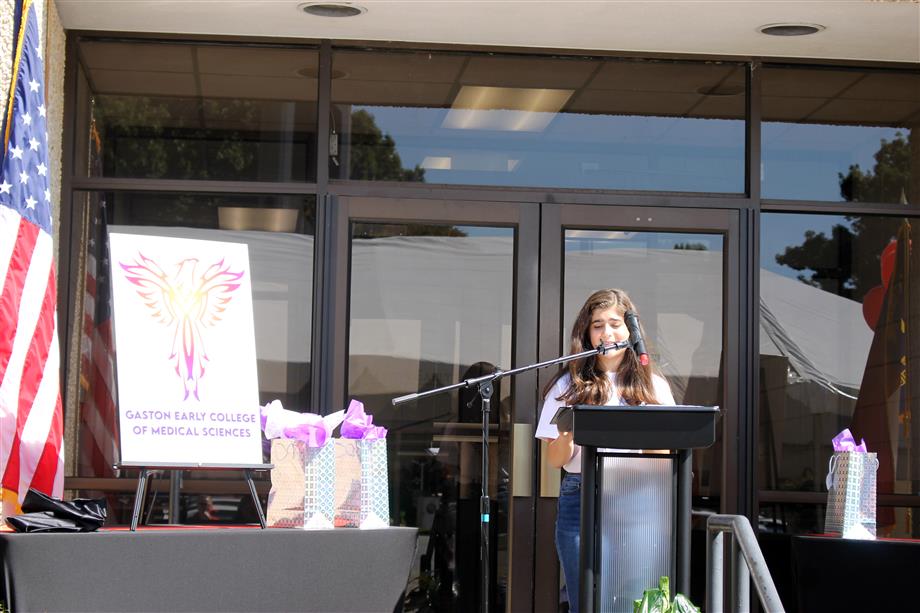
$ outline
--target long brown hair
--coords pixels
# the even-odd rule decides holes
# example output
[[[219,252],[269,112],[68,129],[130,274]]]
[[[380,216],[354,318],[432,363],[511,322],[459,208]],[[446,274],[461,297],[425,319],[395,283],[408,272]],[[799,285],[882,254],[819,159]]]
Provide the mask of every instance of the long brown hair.
[[[566,391],[556,399],[571,404],[583,404],[604,405],[613,391],[613,385],[604,371],[599,367],[596,354],[585,358],[571,361],[563,365],[543,391],[544,397],[550,392],[557,381],[567,372],[570,376],[570,384]],[[638,312],[627,293],[620,289],[612,288],[595,291],[583,304],[573,324],[571,334],[570,355],[592,349],[590,338],[590,324],[595,311],[615,307],[621,316],[627,311]],[[617,370],[616,383],[619,394],[627,404],[632,405],[658,403],[652,381],[652,365],[642,366],[634,351],[627,349]],[[640,323],[640,330],[644,338],[645,334]]]

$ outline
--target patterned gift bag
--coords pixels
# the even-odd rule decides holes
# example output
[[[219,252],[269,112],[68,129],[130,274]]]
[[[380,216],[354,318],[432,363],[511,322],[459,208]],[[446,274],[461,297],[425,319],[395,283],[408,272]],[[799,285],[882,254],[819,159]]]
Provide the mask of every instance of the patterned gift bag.
[[[387,455],[387,448],[386,439],[367,439],[358,441],[358,450],[360,459],[361,477],[361,485],[360,528],[365,529],[383,528],[390,525]]]
[[[825,524],[825,532],[841,534],[847,536],[872,538],[876,536],[876,485],[878,462],[876,453],[845,451],[833,453],[829,461],[829,470],[827,478],[828,496]]]
[[[327,529],[333,527],[335,503],[336,450],[331,440],[321,447],[309,447],[302,441],[291,439],[272,439],[271,461],[274,466],[271,472],[272,485],[268,501],[267,524],[272,527],[311,529]]]
[[[334,520],[335,527],[358,527],[360,522],[361,502],[361,479],[362,473],[357,440],[337,438],[331,441],[335,449]]]

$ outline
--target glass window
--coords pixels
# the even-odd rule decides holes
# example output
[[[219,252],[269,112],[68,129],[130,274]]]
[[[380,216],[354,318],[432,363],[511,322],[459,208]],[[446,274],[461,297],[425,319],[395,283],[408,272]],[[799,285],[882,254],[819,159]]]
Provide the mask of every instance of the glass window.
[[[879,457],[878,495],[916,495],[920,490],[920,447],[917,429],[911,427],[911,382],[919,375],[920,355],[908,301],[918,274],[908,253],[908,243],[920,244],[918,220],[899,217],[820,215],[769,213],[762,216],[760,288],[760,403],[758,478],[760,490],[824,493],[833,437],[847,427]],[[769,506],[761,506],[761,522],[769,521],[771,531],[820,530],[824,521],[822,508],[787,514],[775,514]],[[879,506],[877,522],[879,535],[916,536],[920,533],[902,509]]]
[[[332,85],[334,138],[330,166],[330,178],[484,185],[739,193],[744,191],[745,105],[745,66],[731,63],[693,63],[433,53],[381,53],[342,51],[335,53]]]
[[[626,291],[635,304],[648,339],[648,348],[654,362],[668,379],[676,400],[682,400],[688,388],[707,389],[706,393],[696,395],[691,402],[697,404],[715,404],[722,346],[723,236],[719,234],[627,231],[612,228],[607,230],[567,229],[564,235],[565,260],[562,351],[567,353],[571,325],[586,298],[602,287],[619,287]]]
[[[621,231],[612,228],[608,230],[567,229],[565,233],[563,334],[561,352],[567,352],[570,327],[585,299],[595,290],[605,287],[619,287],[627,291],[639,314],[654,365],[668,381],[676,402],[683,404],[722,405],[722,356],[723,236],[719,234]],[[717,507],[721,491],[721,459],[715,450],[722,447],[718,446],[696,451],[693,456],[697,477],[694,483],[695,504]]]
[[[511,367],[514,266],[514,228],[407,224],[354,223],[352,227],[348,395],[362,401],[376,423],[388,428],[391,516],[401,524],[420,527],[420,560],[410,576],[405,609],[409,611],[469,611],[478,609],[480,578],[480,524],[482,407],[475,390],[454,390],[394,407],[391,399],[412,392],[429,390],[493,372],[496,366]],[[491,607],[504,611],[508,574],[509,449],[511,382],[503,379],[495,385],[490,414],[489,493],[492,502],[490,527]]]
[[[762,132],[762,193],[765,198],[834,201],[920,204],[920,151],[914,129],[920,116],[920,75],[894,72],[847,70],[765,68],[762,72],[763,115]]]
[[[78,54],[87,87],[79,91],[92,117],[98,161],[76,167],[76,172],[94,176],[218,180],[277,181],[314,181],[318,52],[310,49],[171,42],[119,42],[84,39],[79,42]]]
[[[132,192],[79,192],[74,196],[86,212],[82,229],[86,245],[84,282],[79,286],[77,303],[83,305],[83,331],[81,342],[77,438],[79,450],[75,477],[112,477],[116,450],[115,350],[111,329],[112,307],[108,281],[109,263],[105,249],[107,231],[112,231],[244,243],[248,246],[252,277],[253,307],[260,403],[279,399],[286,408],[297,410],[310,409],[315,196],[202,195]],[[192,521],[255,521],[254,509],[246,495],[240,500],[241,515],[234,515],[227,506],[240,497],[194,497],[182,499],[197,506],[181,510]],[[133,497],[110,498],[113,523],[129,523]],[[205,477],[228,478],[216,472]],[[243,486],[238,478],[232,486]]]
[[[564,234],[562,340],[561,354],[567,352],[572,323],[584,301],[592,292],[605,287],[618,287],[627,291],[637,310],[653,366],[667,381],[677,404],[717,405],[728,411],[723,400],[723,298],[726,237],[717,233],[638,231],[610,228],[606,229],[566,229]],[[723,427],[718,427],[716,444],[704,449],[693,450],[692,459],[693,468],[692,505],[694,510],[693,539],[705,532],[698,519],[719,511],[722,498],[723,470]],[[694,547],[691,558],[694,576],[705,576],[705,560],[701,549]],[[702,602],[703,591],[694,583],[690,595],[695,602]]]

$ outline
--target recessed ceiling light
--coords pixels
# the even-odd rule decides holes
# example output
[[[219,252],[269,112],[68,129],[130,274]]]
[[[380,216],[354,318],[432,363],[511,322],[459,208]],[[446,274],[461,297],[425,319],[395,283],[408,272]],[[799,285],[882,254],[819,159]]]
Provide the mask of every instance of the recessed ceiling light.
[[[817,24],[795,23],[777,23],[760,26],[758,30],[760,33],[773,36],[801,36],[814,34],[825,29],[824,26]]]
[[[299,5],[299,9],[310,15],[322,17],[353,17],[365,13],[367,9],[361,6],[349,3],[341,2],[326,2],[322,3],[306,3]]]
[[[443,128],[453,129],[493,130],[528,132],[542,132],[565,105],[575,90],[565,89],[551,89],[519,88],[463,85],[458,93],[442,123]]]

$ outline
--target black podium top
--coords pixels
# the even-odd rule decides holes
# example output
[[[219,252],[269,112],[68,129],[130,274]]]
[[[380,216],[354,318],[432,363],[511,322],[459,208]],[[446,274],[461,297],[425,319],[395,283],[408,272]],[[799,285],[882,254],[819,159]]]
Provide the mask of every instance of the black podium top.
[[[720,412],[718,407],[645,405],[635,406],[621,405],[615,406],[575,405],[573,421],[574,442],[582,446],[639,449],[690,449],[707,447],[715,443],[716,433],[715,424]]]

